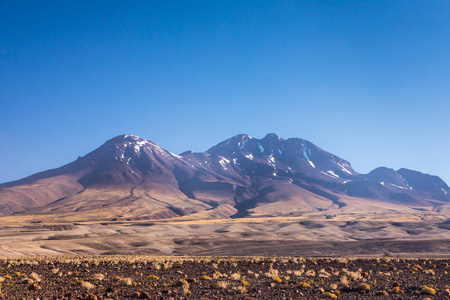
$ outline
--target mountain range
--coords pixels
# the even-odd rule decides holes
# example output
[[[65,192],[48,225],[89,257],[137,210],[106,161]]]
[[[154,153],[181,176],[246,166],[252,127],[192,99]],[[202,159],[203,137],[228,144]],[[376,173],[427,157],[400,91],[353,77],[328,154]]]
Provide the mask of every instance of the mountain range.
[[[328,219],[341,212],[348,214],[360,213],[375,214],[388,211],[393,213],[406,211],[448,213],[450,204],[449,186],[439,177],[404,168],[397,170],[380,167],[366,174],[360,174],[352,168],[351,163],[326,151],[306,140],[298,138],[284,139],[272,133],[259,140],[244,133],[234,136],[200,153],[189,151],[176,155],[149,141],[133,135],[121,135],[111,139],[95,150],[62,167],[38,173],[21,180],[0,184],[0,216],[48,216],[76,221],[124,221],[181,218],[209,219],[301,216],[306,213],[320,212]]]

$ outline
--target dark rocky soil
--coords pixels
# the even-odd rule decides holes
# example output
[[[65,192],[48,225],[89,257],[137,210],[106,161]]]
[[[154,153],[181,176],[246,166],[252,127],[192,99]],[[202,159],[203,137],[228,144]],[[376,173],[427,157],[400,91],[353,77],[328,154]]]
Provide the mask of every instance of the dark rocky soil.
[[[106,256],[102,257],[56,257],[12,258],[0,260],[1,299],[183,299],[360,299],[450,299],[450,259],[396,259],[387,257],[378,259],[316,258],[301,258],[297,257],[279,258],[257,257],[167,257]]]

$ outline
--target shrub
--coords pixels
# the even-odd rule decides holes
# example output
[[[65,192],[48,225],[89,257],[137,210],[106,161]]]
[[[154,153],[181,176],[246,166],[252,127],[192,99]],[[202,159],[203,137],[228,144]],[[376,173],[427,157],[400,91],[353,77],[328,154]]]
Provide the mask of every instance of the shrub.
[[[364,283],[363,283],[361,284],[360,284],[358,289],[363,292],[369,291],[370,290],[370,286],[368,284]]]
[[[217,287],[224,289],[228,286],[228,282],[224,281],[217,281],[216,284]]]
[[[94,278],[99,281],[102,281],[103,280],[105,276],[103,274],[99,273],[98,273],[94,275]]]
[[[421,294],[428,295],[434,295],[436,294],[436,290],[430,287],[426,286],[422,286],[421,289]]]
[[[272,279],[274,282],[281,283],[282,282],[281,278],[277,275],[278,276],[273,276]]]
[[[36,282],[40,282],[41,280],[41,278],[37,273],[33,272],[30,274],[30,277],[36,281]]]
[[[131,278],[126,278],[122,279],[122,284],[127,286],[131,286],[133,281],[132,280]]]
[[[21,282],[23,284],[32,284],[34,281],[32,279],[28,278],[24,278]]]
[[[322,297],[331,299],[335,299],[338,297],[334,294],[329,292],[325,292],[327,293],[322,294]]]
[[[309,288],[310,286],[310,284],[305,282],[301,282],[297,285],[301,288]]]
[[[247,289],[243,286],[239,286],[237,287],[232,287],[234,288],[232,289],[238,293],[242,294],[247,292]]]
[[[187,295],[191,294],[191,291],[189,289],[189,285],[185,286],[187,285],[183,285],[182,289],[183,287],[183,294]]]
[[[250,285],[245,279],[244,277],[241,281],[242,286],[245,286],[243,287],[248,286]]]
[[[412,271],[416,272],[423,269],[422,268],[420,265],[414,265],[411,269]]]
[[[86,281],[82,283],[81,286],[82,287],[88,289],[88,290],[95,287],[96,286],[91,283]]]
[[[189,284],[185,279],[181,279],[174,285],[177,286],[184,286],[182,287],[187,286],[189,289]]]
[[[349,271],[347,271],[347,276],[348,274],[351,278],[351,279],[356,281],[357,280],[363,279],[362,278],[362,273],[361,275],[360,271],[353,272]]]
[[[275,269],[271,268],[270,267],[269,272],[265,273],[264,275],[269,278],[271,278],[278,275],[279,273],[279,271]]]

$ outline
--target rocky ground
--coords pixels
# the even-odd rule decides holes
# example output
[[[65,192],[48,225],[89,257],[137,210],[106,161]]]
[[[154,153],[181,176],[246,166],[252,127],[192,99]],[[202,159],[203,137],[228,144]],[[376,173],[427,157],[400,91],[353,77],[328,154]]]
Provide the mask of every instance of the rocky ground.
[[[78,257],[33,257],[0,259],[1,299],[195,299],[365,299],[450,299],[450,259],[402,259],[389,257],[369,259],[331,258],[307,258],[291,257],[281,258],[259,257],[196,257],[93,256]]]

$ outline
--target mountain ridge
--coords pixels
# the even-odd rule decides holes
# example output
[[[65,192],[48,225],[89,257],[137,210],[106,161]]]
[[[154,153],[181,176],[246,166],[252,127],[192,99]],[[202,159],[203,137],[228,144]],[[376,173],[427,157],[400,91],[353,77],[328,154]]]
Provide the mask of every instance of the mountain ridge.
[[[60,213],[76,215],[76,212],[94,209],[106,218],[113,214],[131,219],[179,217],[194,214],[232,218],[272,215],[298,215],[314,211],[332,211],[352,207],[351,202],[356,199],[368,199],[377,202],[418,207],[432,210],[450,202],[449,186],[440,177],[402,168],[396,171],[385,167],[376,168],[367,174],[360,174],[352,168],[351,163],[329,152],[306,140],[298,138],[284,139],[272,132],[260,139],[244,134],[238,134],[213,146],[204,152],[187,151],[177,155],[160,147],[154,143],[134,135],[124,134],[108,140],[98,148],[62,167],[37,173],[19,180],[0,184],[0,215],[23,214],[56,214]],[[121,213],[113,213],[113,208]]]

